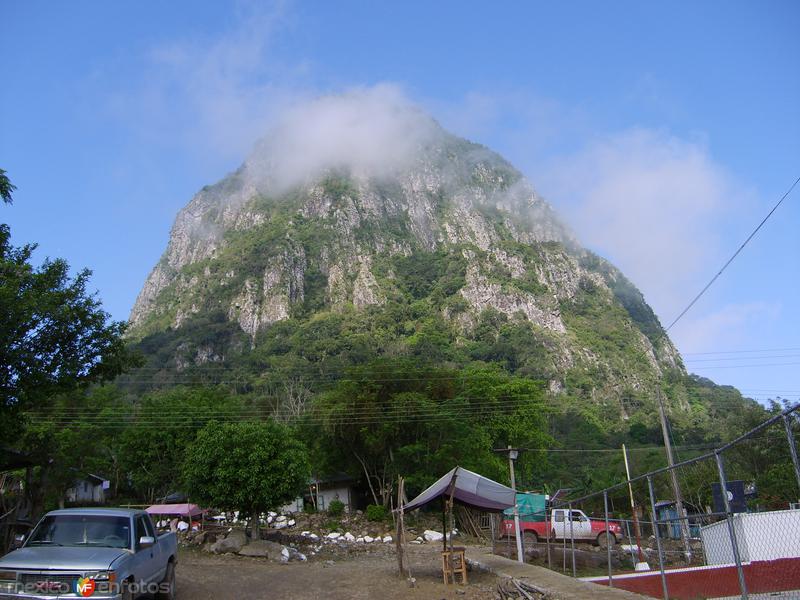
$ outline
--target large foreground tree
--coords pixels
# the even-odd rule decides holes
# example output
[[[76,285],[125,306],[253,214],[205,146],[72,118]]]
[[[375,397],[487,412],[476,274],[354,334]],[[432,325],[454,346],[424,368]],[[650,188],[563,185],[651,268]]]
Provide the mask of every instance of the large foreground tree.
[[[253,517],[256,531],[258,514],[284,505],[300,495],[307,485],[310,471],[306,449],[303,444],[294,438],[290,428],[271,421],[261,422],[254,421],[221,423],[212,421],[198,433],[197,438],[187,450],[183,471],[187,491],[191,500],[207,506],[225,510],[238,510]]]
[[[31,260],[35,245],[15,247],[10,243],[10,229],[5,225],[0,225],[0,408],[2,420],[8,424],[14,410],[40,408],[57,394],[69,392],[91,383],[111,378],[119,374],[132,358],[123,341],[124,323],[111,321],[95,295],[86,290],[91,271],[83,270],[71,277],[67,262],[61,259],[47,260],[39,267],[32,266]]]

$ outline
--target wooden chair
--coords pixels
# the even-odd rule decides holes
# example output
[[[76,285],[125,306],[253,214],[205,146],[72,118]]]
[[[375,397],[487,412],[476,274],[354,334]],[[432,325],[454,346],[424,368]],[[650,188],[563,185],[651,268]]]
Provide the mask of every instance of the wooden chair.
[[[456,574],[461,574],[462,578],[461,584],[467,584],[467,565],[465,559],[465,547],[454,547],[449,550],[441,552],[442,558],[442,565],[443,577],[445,586],[451,582],[455,584],[455,578]]]

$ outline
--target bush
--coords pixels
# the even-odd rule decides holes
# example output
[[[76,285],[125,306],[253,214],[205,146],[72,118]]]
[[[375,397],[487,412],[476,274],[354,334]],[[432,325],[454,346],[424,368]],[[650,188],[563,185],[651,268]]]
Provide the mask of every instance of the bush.
[[[341,516],[344,512],[345,506],[343,502],[337,499],[331,501],[327,510],[329,516],[333,517],[337,517]]]
[[[383,521],[387,519],[388,515],[388,510],[386,506],[380,505],[368,505],[366,509],[366,516],[369,521]]]

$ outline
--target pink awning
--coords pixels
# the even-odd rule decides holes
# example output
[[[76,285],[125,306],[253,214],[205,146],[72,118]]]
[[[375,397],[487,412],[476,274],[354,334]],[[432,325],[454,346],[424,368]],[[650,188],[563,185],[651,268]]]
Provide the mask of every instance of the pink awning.
[[[147,508],[145,511],[152,515],[188,516],[193,517],[198,516],[206,512],[195,504],[165,504],[153,505]]]

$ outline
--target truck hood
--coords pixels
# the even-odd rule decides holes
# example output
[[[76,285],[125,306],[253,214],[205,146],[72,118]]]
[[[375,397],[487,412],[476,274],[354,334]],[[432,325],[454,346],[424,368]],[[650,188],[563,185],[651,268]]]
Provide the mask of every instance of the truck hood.
[[[18,549],[0,558],[0,569],[63,570],[76,571],[107,570],[115,560],[127,553],[126,549],[97,547],[74,547],[67,546],[55,547],[45,546]]]

